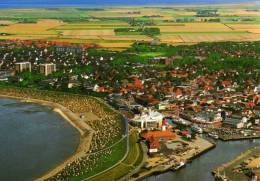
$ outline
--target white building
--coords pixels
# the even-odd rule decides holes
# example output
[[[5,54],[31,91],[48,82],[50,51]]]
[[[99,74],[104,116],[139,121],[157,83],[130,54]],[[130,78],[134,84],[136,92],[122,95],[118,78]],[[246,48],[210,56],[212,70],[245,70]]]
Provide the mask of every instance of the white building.
[[[27,71],[31,72],[31,63],[29,62],[17,62],[19,63],[15,63],[15,68],[16,72],[20,72]]]
[[[260,85],[259,85],[255,87],[254,90],[255,93],[260,93]]]
[[[158,112],[153,111],[149,110],[149,112],[143,113],[143,114],[139,116],[135,116],[132,120],[133,125],[140,128],[141,130],[148,129],[148,130],[153,129],[161,128],[162,124],[162,121],[164,117],[164,115]]]
[[[44,64],[40,64],[40,73],[44,74],[46,76],[50,74],[51,74],[56,71],[56,64],[50,63],[46,63]]]

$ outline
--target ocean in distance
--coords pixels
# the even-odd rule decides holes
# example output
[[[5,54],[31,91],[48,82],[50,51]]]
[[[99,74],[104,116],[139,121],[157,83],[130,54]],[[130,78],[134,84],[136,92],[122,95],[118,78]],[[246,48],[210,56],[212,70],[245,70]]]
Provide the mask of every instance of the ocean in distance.
[[[176,4],[181,5],[188,4],[186,5],[195,4],[212,4],[233,3],[245,3],[256,2],[260,4],[260,0],[124,0],[126,1],[118,0],[2,0],[4,1],[0,1],[0,8],[42,8],[61,7],[65,7],[92,6],[110,6],[131,5],[165,5]]]

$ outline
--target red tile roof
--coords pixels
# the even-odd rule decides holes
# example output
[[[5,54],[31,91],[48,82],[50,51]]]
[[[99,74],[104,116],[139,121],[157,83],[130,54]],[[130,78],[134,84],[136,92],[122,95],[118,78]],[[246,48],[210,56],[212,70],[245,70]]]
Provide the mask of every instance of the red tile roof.
[[[182,95],[182,93],[181,89],[177,89],[176,92],[176,96],[178,96]]]
[[[135,88],[140,89],[144,88],[143,87],[143,84],[141,80],[137,79],[135,79],[135,84],[134,82]]]
[[[156,138],[152,137],[151,136],[150,141],[149,148],[152,149],[159,149],[160,148],[160,144]]]
[[[141,134],[142,138],[147,139],[145,140],[150,139],[152,138],[150,137],[158,138],[156,139],[161,138],[174,138],[175,136],[175,134],[173,132],[169,131],[146,131],[148,132],[144,132]]]
[[[191,133],[189,131],[185,130],[184,131],[180,131],[181,134],[185,136],[191,135]]]
[[[226,81],[222,81],[222,86],[226,87],[231,85],[231,81],[225,80]]]

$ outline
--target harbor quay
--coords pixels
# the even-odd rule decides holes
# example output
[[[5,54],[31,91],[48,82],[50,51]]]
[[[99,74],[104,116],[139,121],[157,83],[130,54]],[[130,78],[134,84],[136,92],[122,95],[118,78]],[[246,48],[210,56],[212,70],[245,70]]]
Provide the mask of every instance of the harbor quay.
[[[243,180],[248,181],[246,180],[258,181],[260,178],[260,147],[255,147],[253,148],[248,150],[242,153],[234,159],[218,167],[212,171],[217,181],[218,180],[223,181],[227,180],[232,181]]]
[[[220,140],[225,141],[231,141],[249,139],[259,139],[260,137],[260,132],[259,130],[249,129],[234,129],[226,127],[221,127],[223,128],[215,129],[204,129],[204,132],[208,134],[212,133],[213,132],[217,134]]]
[[[177,135],[174,139],[162,140],[159,142],[162,144],[160,154],[155,154],[151,155],[151,154],[147,157],[142,168],[140,170],[138,174],[133,175],[130,179],[131,181],[140,180],[151,175],[156,174],[160,174],[164,172],[171,171],[175,171],[182,168],[183,167],[197,157],[215,147],[215,144],[198,136],[191,142],[184,139],[180,136]]]

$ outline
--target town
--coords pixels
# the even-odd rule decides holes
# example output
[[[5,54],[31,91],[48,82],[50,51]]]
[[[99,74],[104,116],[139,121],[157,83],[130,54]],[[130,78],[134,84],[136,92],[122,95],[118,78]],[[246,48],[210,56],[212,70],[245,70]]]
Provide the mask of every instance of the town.
[[[55,91],[99,97],[119,112],[127,121],[131,131],[137,132],[145,154],[141,167],[136,173],[129,176],[129,180],[137,180],[145,177],[153,173],[179,169],[194,158],[204,152],[217,146],[215,142],[219,139],[223,141],[260,138],[260,42],[234,42],[202,43],[194,45],[173,46],[156,42],[136,42],[132,47],[122,51],[110,51],[99,47],[94,44],[74,44],[58,42],[38,41],[6,40],[0,42],[0,87],[7,87],[14,86],[26,89]],[[103,138],[101,143],[97,138],[95,145],[96,151],[104,146],[98,144],[104,143],[105,136],[110,137],[119,137],[122,128],[110,129],[111,133],[104,128],[113,124],[108,121],[106,125],[101,124],[102,130],[106,130],[104,136],[99,131],[98,136]],[[101,117],[112,120],[112,117],[94,110]],[[72,174],[71,171],[64,171],[58,178]],[[260,172],[254,172],[250,177],[259,176]],[[73,109],[80,104],[68,105]],[[90,122],[89,123],[94,130],[97,126]],[[111,144],[108,139],[105,145]],[[88,161],[82,161],[86,166]],[[67,170],[74,166],[70,165]]]

